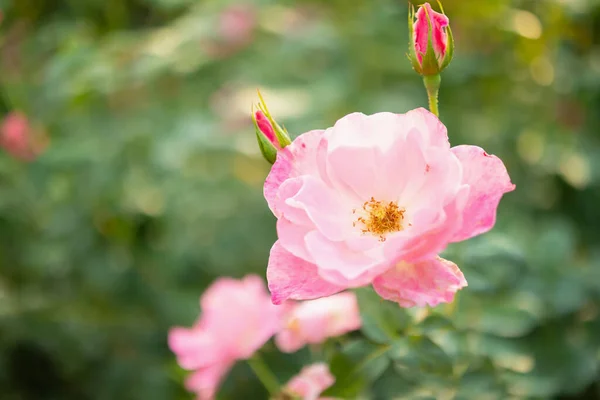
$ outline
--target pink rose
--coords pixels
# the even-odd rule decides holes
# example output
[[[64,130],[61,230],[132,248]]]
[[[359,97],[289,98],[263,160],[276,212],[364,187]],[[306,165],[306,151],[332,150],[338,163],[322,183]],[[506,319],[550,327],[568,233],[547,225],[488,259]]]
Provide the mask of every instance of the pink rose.
[[[272,304],[263,282],[258,276],[250,275],[241,280],[236,280],[229,278],[220,278],[208,288],[201,298],[202,315],[192,328],[173,328],[169,333],[169,347],[177,356],[181,368],[194,371],[186,381],[187,389],[196,393],[199,399],[213,399],[222,379],[237,360],[250,358],[277,330],[281,324],[281,308]]]
[[[411,60],[416,71],[423,75],[432,75],[437,74],[449,64],[451,60],[453,51],[453,42],[449,25],[449,20],[447,16],[434,11],[429,3],[425,3],[419,7],[416,15],[412,16],[414,23],[409,27],[410,35],[413,47],[411,50]],[[430,43],[433,51],[430,57],[427,54]]]
[[[0,144],[10,155],[23,161],[33,161],[43,150],[44,143],[38,140],[39,138],[34,135],[34,131],[25,115],[19,112],[11,112],[5,118],[0,129]]]
[[[331,374],[327,365],[323,363],[317,363],[304,368],[303,368],[300,374],[291,379],[286,385],[283,392],[295,397],[299,397],[303,400],[326,400],[319,397],[322,392],[331,386],[332,386],[335,381],[335,377]]]
[[[265,183],[264,192],[269,206],[277,218],[278,240],[271,250],[267,276],[273,302],[279,304],[288,299],[305,300],[328,296],[345,289],[371,284],[382,297],[398,302],[402,306],[437,304],[451,301],[455,292],[468,284],[456,265],[437,256],[449,243],[461,241],[491,230],[495,222],[497,206],[503,194],[512,191],[514,187],[501,160],[478,147],[465,145],[450,148],[445,126],[430,112],[421,108],[403,114],[381,113],[367,116],[361,113],[354,113],[341,118],[331,129],[306,132],[281,151]]]
[[[350,292],[346,292],[319,299],[292,304],[285,318],[284,327],[276,336],[275,341],[280,350],[288,353],[296,351],[308,343],[313,344],[323,343],[328,337],[335,337],[360,328],[361,322],[357,300],[355,294]]]

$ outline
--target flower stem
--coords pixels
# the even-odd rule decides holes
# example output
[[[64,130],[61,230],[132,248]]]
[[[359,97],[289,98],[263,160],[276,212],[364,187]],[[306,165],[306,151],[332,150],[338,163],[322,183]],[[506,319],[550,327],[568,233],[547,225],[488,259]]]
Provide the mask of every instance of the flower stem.
[[[435,115],[439,117],[438,102],[438,94],[441,81],[441,76],[438,74],[434,75],[423,76],[423,81],[427,92],[429,103],[429,108],[431,112]]]
[[[267,390],[271,396],[275,396],[280,390],[280,386],[275,375],[271,371],[267,365],[257,353],[252,358],[248,359],[247,362],[251,369]]]

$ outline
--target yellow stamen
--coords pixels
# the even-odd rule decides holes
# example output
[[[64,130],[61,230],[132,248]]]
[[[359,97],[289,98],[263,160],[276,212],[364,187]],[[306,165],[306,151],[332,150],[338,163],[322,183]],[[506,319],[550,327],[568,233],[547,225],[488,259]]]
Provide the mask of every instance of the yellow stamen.
[[[362,233],[370,233],[379,236],[381,241],[385,241],[385,233],[401,231],[403,228],[402,223],[404,219],[405,209],[398,206],[397,202],[384,202],[378,201],[371,197],[371,199],[363,204],[362,209],[366,216],[361,216],[352,224],[356,227],[358,223],[362,228]],[[356,208],[353,212],[356,213]]]

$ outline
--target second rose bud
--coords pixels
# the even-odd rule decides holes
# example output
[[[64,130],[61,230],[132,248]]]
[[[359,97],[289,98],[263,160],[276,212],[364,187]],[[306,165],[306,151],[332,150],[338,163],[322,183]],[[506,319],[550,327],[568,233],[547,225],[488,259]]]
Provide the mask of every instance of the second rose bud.
[[[446,68],[452,59],[454,48],[454,43],[448,17],[445,14],[434,11],[429,3],[425,3],[419,7],[416,14],[412,5],[409,12],[409,37],[410,41],[409,45],[410,53],[409,57],[416,72],[424,76],[436,75]]]

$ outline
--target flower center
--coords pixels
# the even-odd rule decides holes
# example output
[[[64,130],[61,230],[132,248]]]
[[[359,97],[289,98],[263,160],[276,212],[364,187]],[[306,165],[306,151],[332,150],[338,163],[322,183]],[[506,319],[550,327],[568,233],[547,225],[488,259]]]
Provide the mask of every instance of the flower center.
[[[358,225],[362,227],[361,229],[363,233],[370,233],[379,236],[381,241],[386,241],[385,233],[401,231],[403,228],[402,223],[404,219],[405,209],[398,206],[397,202],[384,202],[378,201],[371,197],[371,199],[363,204],[362,208],[359,212],[365,216],[359,216],[353,224],[354,228]],[[353,209],[353,214],[357,214],[357,209]]]

